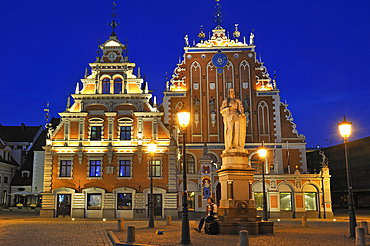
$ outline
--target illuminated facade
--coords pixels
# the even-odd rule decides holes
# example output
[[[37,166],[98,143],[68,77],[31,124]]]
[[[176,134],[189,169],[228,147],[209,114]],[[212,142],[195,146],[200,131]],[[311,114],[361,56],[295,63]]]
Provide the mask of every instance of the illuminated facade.
[[[221,27],[219,17],[216,26],[212,31],[210,38],[206,39],[202,28],[198,36],[200,40],[190,47],[187,34],[185,38],[184,54],[176,67],[164,93],[163,106],[165,124],[176,125],[176,112],[183,109],[190,111],[192,118],[187,130],[187,166],[189,180],[188,189],[191,208],[196,217],[204,211],[208,196],[214,196],[217,202],[220,198],[220,188],[216,171],[221,166],[221,152],[225,149],[224,142],[224,125],[222,117],[219,111],[223,100],[228,97],[228,89],[233,87],[236,96],[243,104],[247,120],[246,140],[245,147],[249,153],[249,165],[257,170],[251,188],[257,209],[262,210],[262,165],[265,165],[266,174],[266,185],[268,192],[268,209],[271,217],[293,217],[303,215],[317,217],[319,213],[325,211],[328,216],[332,215],[330,193],[330,178],[328,169],[323,173],[324,179],[307,173],[305,136],[298,133],[287,103],[282,102],[279,93],[276,78],[271,78],[263,62],[256,57],[254,38],[254,34],[250,33],[249,38],[241,38],[237,24],[233,33],[233,39],[229,38],[225,29]],[[258,155],[257,150],[263,143],[268,149],[266,160],[263,164]],[[177,172],[178,184],[177,188],[180,193],[182,189],[182,164],[179,157]],[[204,143],[207,143],[208,156],[203,155]],[[325,198],[322,197],[322,182],[325,182]],[[177,137],[178,141],[182,141],[182,137]],[[207,162],[204,157],[212,160]]]
[[[147,209],[150,181],[149,172],[150,158],[147,148],[147,143],[153,138],[158,144],[153,163],[155,210],[155,215],[161,217],[168,215],[177,215],[177,195],[174,191],[176,176],[169,171],[169,159],[173,159],[173,170],[177,169],[175,147],[171,152],[169,131],[163,123],[164,113],[158,111],[155,97],[152,104],[152,94],[149,93],[148,86],[138,74],[134,74],[135,63],[130,62],[125,51],[127,47],[121,43],[113,32],[107,41],[101,45],[102,55],[97,57],[96,62],[90,63],[91,73],[86,73],[85,78],[81,79],[82,89],[79,82],[73,95],[74,102],[71,106],[68,99],[66,111],[60,113],[60,123],[55,129],[49,128],[48,138],[45,148],[45,157],[43,195],[41,216],[48,217],[68,216],[77,217],[117,217],[134,218],[147,216]]]

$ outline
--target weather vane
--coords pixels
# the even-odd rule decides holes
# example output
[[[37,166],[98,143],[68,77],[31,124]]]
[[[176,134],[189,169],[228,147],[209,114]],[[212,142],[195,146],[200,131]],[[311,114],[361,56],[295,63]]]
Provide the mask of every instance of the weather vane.
[[[219,0],[216,0],[217,3],[215,7],[214,18],[214,22],[217,23],[217,28],[219,29],[221,28],[220,24],[224,21],[223,19],[224,13],[222,13],[221,6],[219,3]]]
[[[112,22],[108,23],[108,25],[110,25],[112,27],[113,31],[112,30],[112,35],[115,35],[115,28],[121,24],[115,21],[116,15],[116,8],[117,4],[116,6],[115,1],[113,1],[112,13],[111,17],[112,15]]]

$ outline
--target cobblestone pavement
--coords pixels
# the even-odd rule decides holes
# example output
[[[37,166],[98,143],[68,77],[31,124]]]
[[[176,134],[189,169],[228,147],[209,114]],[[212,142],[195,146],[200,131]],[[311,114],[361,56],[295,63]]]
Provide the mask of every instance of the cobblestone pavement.
[[[107,231],[112,231],[119,239],[122,243],[126,241],[126,232],[116,232],[117,226],[117,220],[115,219],[104,221],[97,219],[77,219],[73,221],[69,218],[39,218],[37,214],[23,213],[0,211],[0,245],[112,245],[107,235]],[[344,214],[343,216],[337,216],[335,221],[332,219],[308,219],[308,228],[301,228],[301,219],[283,219],[280,221],[274,220],[274,234],[257,236],[251,235],[249,238],[249,245],[339,245],[355,245],[355,239],[349,239],[348,217]],[[125,228],[130,225],[136,226],[136,243],[140,243],[150,245],[178,245],[181,239],[181,221],[177,220],[173,220],[171,226],[165,225],[165,221],[156,219],[155,224],[156,228],[150,229],[146,228],[148,224],[148,220],[125,220]],[[203,233],[197,233],[193,228],[197,226],[198,221],[191,220],[190,223],[190,233],[192,245],[226,245],[231,246],[238,245],[239,239],[239,235],[206,235]],[[357,216],[357,221],[366,220],[370,224],[370,216],[361,216]],[[155,235],[155,231],[159,229],[164,231],[164,235]],[[367,235],[367,245],[370,245],[370,236]]]

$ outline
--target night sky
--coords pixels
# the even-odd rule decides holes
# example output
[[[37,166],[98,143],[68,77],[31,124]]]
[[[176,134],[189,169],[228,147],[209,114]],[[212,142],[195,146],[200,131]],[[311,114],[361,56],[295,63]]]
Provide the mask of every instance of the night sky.
[[[370,102],[368,94],[370,90],[370,50],[368,46],[370,38],[370,1],[318,0],[289,1],[263,0],[245,0],[231,1],[221,0],[220,4],[225,15],[222,25],[232,35],[235,24],[239,24],[239,32],[249,40],[250,33],[254,28],[256,53],[260,55],[271,77],[276,70],[277,84],[282,101],[287,101],[299,134],[305,134],[308,147],[335,145],[343,141],[338,132],[337,123],[342,121],[344,114],[348,121],[353,121],[353,131],[349,141],[370,136]],[[98,38],[101,44],[106,41],[112,30],[107,24],[111,21],[112,1],[102,0],[48,1],[3,1],[1,5],[0,27],[2,54],[0,60],[1,84],[0,95],[2,106],[0,110],[0,124],[5,125],[45,125],[45,106],[49,101],[51,117],[58,117],[58,112],[65,111],[67,95],[74,93],[76,82],[83,78],[88,62],[94,62],[97,55]],[[128,38],[129,59],[139,67],[160,102],[165,88],[165,73],[170,78],[183,51],[185,32],[189,37],[190,44],[198,40],[199,26],[204,24],[204,31],[207,35],[216,25],[213,21],[215,0],[153,1],[130,1],[116,0],[117,21],[121,24],[115,32],[122,43]]]

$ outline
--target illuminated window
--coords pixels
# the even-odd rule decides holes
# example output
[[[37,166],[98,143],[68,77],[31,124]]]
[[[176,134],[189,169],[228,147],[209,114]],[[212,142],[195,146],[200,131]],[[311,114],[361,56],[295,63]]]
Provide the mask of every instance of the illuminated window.
[[[318,193],[312,192],[305,192],[305,209],[309,211],[315,211],[317,210],[316,199],[316,194]]]
[[[263,201],[263,194],[262,192],[258,193],[256,193],[258,192],[254,193],[255,206],[257,210],[261,210],[263,209],[262,205]]]
[[[102,94],[109,94],[110,92],[110,79],[108,78],[104,78],[102,81]]]
[[[161,177],[161,161],[159,160],[154,160],[153,163],[152,167],[152,171],[153,177]]]
[[[120,163],[119,172],[119,176],[122,177],[130,177],[131,175],[130,169],[131,167],[131,161],[129,160],[121,160]]]
[[[91,140],[101,140],[101,126],[91,126]]]
[[[120,210],[132,210],[132,193],[117,193],[117,209]]]
[[[280,209],[282,210],[291,211],[292,209],[292,204],[291,193],[289,192],[281,192],[280,195]]]
[[[90,166],[89,171],[90,169],[89,176],[92,177],[100,177],[101,173],[101,164],[100,160],[91,160],[90,162]]]
[[[195,210],[195,192],[188,192],[188,210],[193,211]]]
[[[67,160],[63,160],[61,161],[60,162],[60,177],[70,177],[71,175],[71,161]]]
[[[121,94],[122,92],[122,79],[120,78],[116,78],[114,81],[114,93],[117,94]]]
[[[87,197],[87,209],[90,210],[101,210],[102,206],[102,194],[88,194]]]
[[[120,140],[131,140],[131,126],[121,126],[120,136]]]

